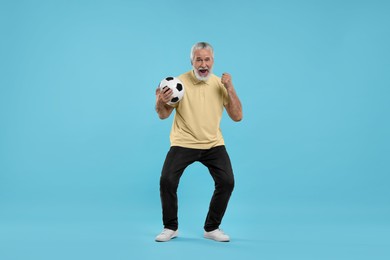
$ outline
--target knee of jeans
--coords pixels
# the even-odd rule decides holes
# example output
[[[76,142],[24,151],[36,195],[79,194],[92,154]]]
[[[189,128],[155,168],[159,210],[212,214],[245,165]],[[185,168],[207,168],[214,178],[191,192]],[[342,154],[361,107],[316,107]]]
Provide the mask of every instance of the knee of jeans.
[[[176,189],[178,185],[178,182],[172,178],[170,178],[166,176],[161,176],[160,181],[160,187],[164,189]]]
[[[219,186],[222,187],[220,188],[226,191],[232,192],[234,188],[235,182],[234,183],[234,178],[228,178],[226,179],[225,179],[221,182]]]
[[[228,184],[230,191],[233,191],[235,184],[233,177],[228,183]]]

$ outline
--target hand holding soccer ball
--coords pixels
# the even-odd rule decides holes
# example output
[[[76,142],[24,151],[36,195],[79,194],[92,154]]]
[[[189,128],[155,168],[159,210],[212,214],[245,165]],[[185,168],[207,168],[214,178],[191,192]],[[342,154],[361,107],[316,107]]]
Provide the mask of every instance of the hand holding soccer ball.
[[[173,91],[173,90],[169,88],[166,85],[162,90],[159,86],[158,89],[160,97],[160,100],[165,104],[166,104],[172,99]]]
[[[185,92],[183,83],[177,78],[173,77],[167,77],[160,82],[159,87],[160,91],[160,96],[163,102],[169,104],[167,105],[172,105],[178,103],[183,97]]]

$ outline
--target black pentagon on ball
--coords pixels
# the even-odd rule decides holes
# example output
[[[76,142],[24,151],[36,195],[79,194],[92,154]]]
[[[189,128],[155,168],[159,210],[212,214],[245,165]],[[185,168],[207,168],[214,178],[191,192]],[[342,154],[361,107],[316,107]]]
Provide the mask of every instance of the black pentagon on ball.
[[[173,103],[175,103],[180,99],[178,97],[175,97],[171,99],[172,104]]]
[[[166,80],[169,81],[173,80],[175,78],[173,77],[167,77]]]
[[[182,84],[178,83],[176,86],[176,88],[178,91],[182,91],[183,87]]]

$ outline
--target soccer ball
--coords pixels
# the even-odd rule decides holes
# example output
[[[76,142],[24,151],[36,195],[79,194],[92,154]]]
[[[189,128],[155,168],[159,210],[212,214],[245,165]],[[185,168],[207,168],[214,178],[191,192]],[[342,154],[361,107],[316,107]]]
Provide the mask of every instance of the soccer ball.
[[[166,87],[167,87],[173,90],[173,96],[171,100],[166,104],[171,105],[178,103],[183,97],[185,91],[183,83],[177,78],[175,77],[167,77],[160,82],[159,86],[160,90],[162,90]]]

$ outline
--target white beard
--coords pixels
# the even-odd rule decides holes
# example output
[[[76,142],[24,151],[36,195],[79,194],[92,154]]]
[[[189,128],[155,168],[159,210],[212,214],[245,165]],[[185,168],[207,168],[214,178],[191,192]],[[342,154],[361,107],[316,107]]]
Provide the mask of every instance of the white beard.
[[[211,69],[210,71],[209,69],[208,74],[206,77],[204,77],[198,74],[197,68],[196,70],[193,66],[193,70],[196,78],[201,81],[207,81],[210,77],[212,73]]]

